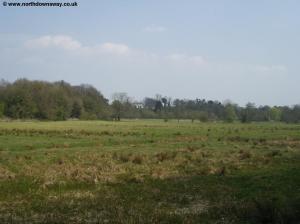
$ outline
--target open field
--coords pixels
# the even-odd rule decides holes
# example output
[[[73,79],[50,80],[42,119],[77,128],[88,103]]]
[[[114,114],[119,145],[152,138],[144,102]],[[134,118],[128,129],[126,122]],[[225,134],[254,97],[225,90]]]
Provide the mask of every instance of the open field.
[[[201,123],[186,121],[178,122],[174,121],[166,122],[159,120],[132,120],[119,122],[97,121],[30,122],[0,122],[0,223],[300,223],[300,125],[290,125],[279,123],[229,124],[217,123]]]

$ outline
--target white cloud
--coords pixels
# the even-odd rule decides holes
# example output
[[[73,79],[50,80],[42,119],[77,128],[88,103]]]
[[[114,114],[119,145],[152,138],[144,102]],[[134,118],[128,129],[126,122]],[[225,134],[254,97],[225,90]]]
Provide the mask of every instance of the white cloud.
[[[58,47],[67,50],[76,50],[81,48],[82,47],[81,43],[73,39],[72,38],[72,37],[64,35],[58,35],[52,36],[46,35],[48,36],[43,36],[38,38],[27,41],[26,46],[32,48],[41,48],[54,47]]]
[[[47,36],[43,36],[38,38],[32,39],[26,42],[25,45],[26,47],[31,48],[37,49],[42,48],[50,48],[54,47],[69,51],[73,51],[80,54],[103,54],[122,55],[126,55],[130,52],[130,48],[127,45],[118,43],[107,42],[99,45],[93,46],[84,46],[78,41],[69,36],[65,35],[56,35],[52,36],[48,35]]]
[[[162,61],[166,60],[170,62],[174,62],[181,65],[196,66],[202,65],[206,64],[206,60],[201,56],[192,56],[184,54],[176,53],[165,56],[152,54],[147,52],[129,48],[126,44],[120,43],[107,42],[92,46],[85,46],[77,40],[70,36],[64,35],[48,35],[40,37],[29,40],[24,45],[29,48],[39,49],[52,48],[59,48],[72,53],[83,56],[96,57],[102,55],[128,56],[135,61],[143,61],[149,63],[155,61]]]
[[[106,53],[121,55],[128,54],[130,51],[129,47],[127,45],[123,44],[119,44],[108,42],[106,43],[105,43],[101,45],[100,46],[101,50]]]
[[[185,54],[181,54],[175,53],[167,56],[167,60],[168,59],[174,62],[179,63],[188,63],[196,65],[203,65],[207,63],[207,61],[203,58],[205,57],[199,56],[190,56]]]
[[[186,58],[188,57],[184,54],[181,54],[176,53],[172,54],[166,57],[169,59],[175,61],[180,61],[188,59]]]
[[[144,28],[143,29],[144,32],[148,32],[153,33],[163,32],[167,30],[166,29],[165,27],[152,24],[153,25],[148,26]]]
[[[248,65],[237,63],[230,64],[226,63],[226,64],[210,62],[210,64],[202,55],[190,55],[182,53],[174,53],[166,56],[160,55],[155,55],[147,52],[129,48],[126,44],[120,43],[107,42],[92,46],[85,46],[77,40],[68,35],[47,35],[36,38],[30,40],[25,43],[25,47],[41,49],[50,48],[58,48],[78,56],[83,56],[93,58],[105,57],[109,55],[127,57],[131,58],[125,62],[144,64],[143,65],[151,64],[154,65],[164,63],[167,68],[169,65],[173,66],[192,69],[207,68],[214,71],[219,71],[223,73],[225,71],[240,71],[240,74],[244,74],[247,71],[255,72],[255,74],[281,74],[288,71],[285,65]],[[152,26],[148,29],[149,31],[160,30],[157,26]]]
[[[205,57],[199,56],[193,56],[188,59],[193,63],[197,65],[203,65],[207,63],[207,61],[203,58]]]

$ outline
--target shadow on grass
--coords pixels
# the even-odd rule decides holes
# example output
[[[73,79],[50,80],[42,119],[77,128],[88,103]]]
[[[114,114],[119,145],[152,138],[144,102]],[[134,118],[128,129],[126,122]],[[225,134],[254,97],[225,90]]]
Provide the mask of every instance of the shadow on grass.
[[[31,179],[13,180],[6,182],[1,182],[0,187],[1,192],[0,223],[250,223],[259,223],[298,224],[300,219],[300,169],[294,167],[274,171],[262,172],[262,171],[244,174],[237,174],[228,176],[212,175],[203,175],[164,179],[154,179],[150,178],[140,181],[124,176],[118,183],[108,184],[67,183],[55,185],[48,189],[41,189],[38,182]]]

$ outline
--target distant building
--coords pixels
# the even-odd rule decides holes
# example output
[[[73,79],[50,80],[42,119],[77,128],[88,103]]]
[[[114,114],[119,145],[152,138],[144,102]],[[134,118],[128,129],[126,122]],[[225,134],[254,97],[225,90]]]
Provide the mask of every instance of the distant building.
[[[138,109],[143,109],[144,108],[144,104],[140,102],[134,102],[133,105]]]

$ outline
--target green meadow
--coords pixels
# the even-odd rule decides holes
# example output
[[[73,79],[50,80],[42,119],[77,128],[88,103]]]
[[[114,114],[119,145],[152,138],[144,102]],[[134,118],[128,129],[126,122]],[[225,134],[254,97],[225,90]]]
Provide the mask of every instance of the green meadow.
[[[0,121],[0,223],[156,223],[300,223],[300,125],[277,123],[254,123],[248,124],[206,123],[186,121],[138,120],[124,120],[119,122],[103,121],[71,121],[51,122],[29,121]]]

